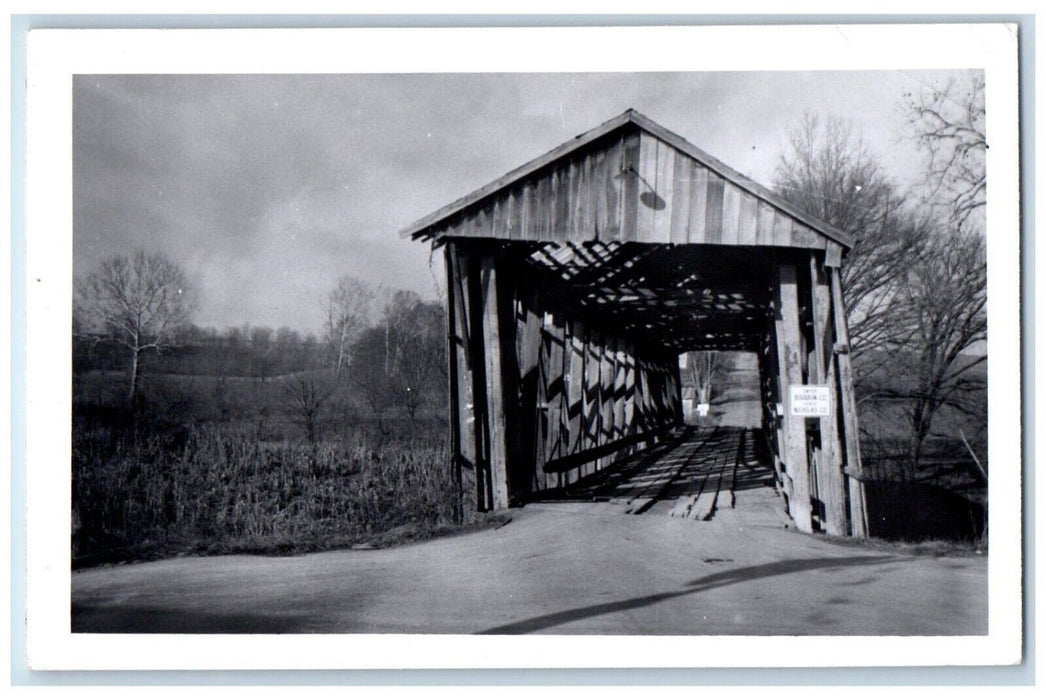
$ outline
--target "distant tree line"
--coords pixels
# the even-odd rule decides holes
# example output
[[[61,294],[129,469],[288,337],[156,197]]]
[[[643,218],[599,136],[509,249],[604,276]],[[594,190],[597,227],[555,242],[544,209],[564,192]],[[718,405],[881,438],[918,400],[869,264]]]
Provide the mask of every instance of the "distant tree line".
[[[187,324],[172,335],[161,351],[145,354],[142,360],[148,371],[157,374],[172,374],[245,377],[263,379],[302,370],[322,367],[326,365],[325,348],[315,334],[305,334],[287,327],[276,328],[246,325],[221,329]],[[74,366],[77,371],[101,370],[127,371],[127,352],[123,345],[103,334],[86,333],[74,336]]]
[[[113,381],[123,381],[128,407],[139,404],[142,381],[177,376],[212,378],[223,416],[228,416],[226,380],[247,379],[276,384],[285,412],[291,415],[311,441],[316,439],[323,423],[368,412],[382,435],[388,435],[390,420],[415,420],[423,410],[442,411],[445,407],[446,388],[444,310],[440,302],[426,302],[413,292],[370,287],[357,278],[342,277],[324,302],[325,326],[321,336],[289,328],[245,325],[221,329],[200,327],[189,322],[196,296],[179,267],[161,255],[138,251],[129,256],[114,256],[78,282],[74,316],[73,351],[74,375],[98,370],[113,373]]]

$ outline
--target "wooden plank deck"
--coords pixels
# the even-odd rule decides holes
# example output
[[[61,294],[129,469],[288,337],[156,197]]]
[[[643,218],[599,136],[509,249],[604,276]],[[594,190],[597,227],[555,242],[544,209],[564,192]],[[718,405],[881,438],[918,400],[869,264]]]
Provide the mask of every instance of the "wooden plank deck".
[[[541,494],[541,501],[589,501],[606,502],[629,514],[649,514],[705,520],[713,519],[718,511],[734,508],[746,502],[738,493],[759,491],[758,502],[773,498],[773,469],[756,451],[757,436],[751,429],[721,427],[688,427],[678,430],[660,444],[618,460],[606,468],[563,489]]]

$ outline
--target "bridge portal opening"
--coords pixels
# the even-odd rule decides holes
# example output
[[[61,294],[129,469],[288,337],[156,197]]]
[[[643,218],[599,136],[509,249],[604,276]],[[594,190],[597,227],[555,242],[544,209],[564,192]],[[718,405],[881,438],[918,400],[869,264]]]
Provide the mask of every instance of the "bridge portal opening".
[[[668,130],[630,110],[406,228],[404,234],[443,248],[447,274],[451,444],[455,472],[480,511],[505,508],[588,477],[637,452],[666,442],[686,424],[680,353],[713,351],[745,354],[756,366],[758,429],[751,434],[765,446],[789,514],[800,529],[861,536],[867,532],[840,273],[843,259],[852,242],[849,236],[807,216]]]

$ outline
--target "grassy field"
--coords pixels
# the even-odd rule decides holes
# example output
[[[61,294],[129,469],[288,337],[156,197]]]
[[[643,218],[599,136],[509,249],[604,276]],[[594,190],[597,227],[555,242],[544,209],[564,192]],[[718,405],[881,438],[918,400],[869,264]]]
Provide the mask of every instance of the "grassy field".
[[[455,529],[457,496],[449,466],[443,421],[430,410],[410,420],[391,410],[378,422],[349,396],[333,396],[324,404],[315,438],[310,441],[287,396],[284,378],[247,379],[188,376],[150,376],[143,382],[141,399],[133,410],[123,406],[123,374],[95,371],[79,376],[74,383],[73,450],[73,566],[192,553],[257,552],[286,553],[423,538]]]

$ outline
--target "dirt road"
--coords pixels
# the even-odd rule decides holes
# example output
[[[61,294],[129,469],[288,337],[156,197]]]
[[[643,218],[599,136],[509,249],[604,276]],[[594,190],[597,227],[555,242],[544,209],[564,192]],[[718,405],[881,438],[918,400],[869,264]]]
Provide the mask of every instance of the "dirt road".
[[[82,571],[73,575],[72,623],[74,632],[251,633],[363,632],[761,635],[922,635],[987,633],[987,560],[983,557],[926,557],[827,542],[741,512],[707,522],[651,514],[628,517],[607,503],[533,504],[514,512],[512,522],[498,529],[385,550],[332,552],[283,558],[236,556],[179,559]]]

